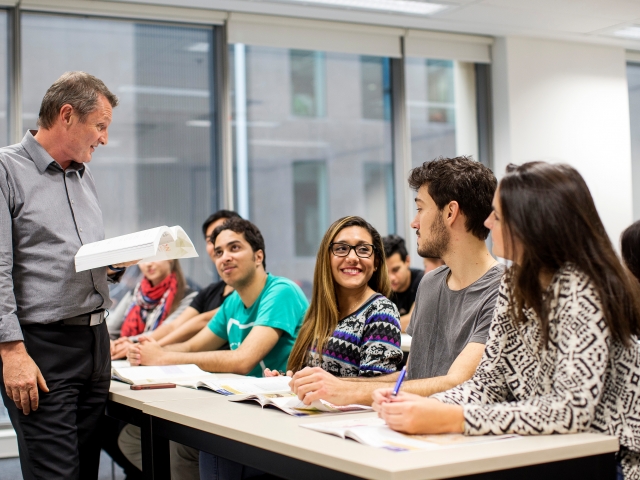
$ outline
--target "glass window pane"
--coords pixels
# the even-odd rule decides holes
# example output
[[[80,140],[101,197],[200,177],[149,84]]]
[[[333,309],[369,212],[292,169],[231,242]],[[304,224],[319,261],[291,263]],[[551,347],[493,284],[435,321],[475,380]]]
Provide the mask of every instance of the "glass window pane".
[[[318,245],[329,224],[342,216],[359,215],[368,220],[384,235],[395,231],[391,128],[389,59],[328,52],[310,52],[236,44],[230,48],[234,149],[236,168],[238,205],[248,205],[243,213],[259,226],[265,238],[268,271],[296,280],[309,295]],[[308,98],[298,110],[288,105],[295,96]],[[323,104],[324,112],[314,109]]]
[[[110,237],[162,225],[181,225],[192,239],[201,255],[206,251],[200,225],[216,206],[212,161],[212,63],[213,29],[54,15],[22,14],[23,128],[35,128],[41,100],[47,88],[65,71],[82,70],[97,76],[120,98],[120,104],[114,111],[108,145],[98,148],[90,165],[96,181],[104,217],[106,236]],[[186,276],[197,284],[205,286],[214,276],[212,262],[197,258],[181,261]]]
[[[295,50],[290,50],[291,82],[292,114],[296,116],[309,117],[317,117],[324,116],[324,57],[322,52]]]
[[[630,109],[630,121],[631,143],[632,165],[633,215],[634,221],[640,220],[640,64],[629,64],[627,68],[628,87],[629,91]]]
[[[390,59],[381,57],[361,56],[361,78],[362,112],[363,118],[369,119],[390,121],[391,109]]]
[[[415,58],[405,58],[405,64],[406,94],[411,136],[412,165],[416,166],[440,156],[456,156],[456,140],[454,62],[445,60],[438,60]]]

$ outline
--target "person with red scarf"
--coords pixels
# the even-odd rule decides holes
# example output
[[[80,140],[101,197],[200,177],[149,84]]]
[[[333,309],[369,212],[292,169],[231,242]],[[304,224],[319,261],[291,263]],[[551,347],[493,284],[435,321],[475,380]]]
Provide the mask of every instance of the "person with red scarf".
[[[138,264],[143,277],[134,290],[123,298],[118,306],[107,319],[110,332],[119,329],[121,338],[134,338],[146,332],[153,331],[165,322],[175,318],[189,305],[195,292],[187,291],[186,283],[181,269],[178,260],[147,262]],[[126,346],[116,340],[112,342],[111,354],[113,358],[123,358],[126,354]]]

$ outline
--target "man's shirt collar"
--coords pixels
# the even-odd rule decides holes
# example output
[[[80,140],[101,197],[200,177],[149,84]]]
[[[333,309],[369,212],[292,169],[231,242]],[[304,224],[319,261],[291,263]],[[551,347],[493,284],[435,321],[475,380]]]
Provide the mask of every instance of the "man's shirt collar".
[[[52,164],[59,169],[62,170],[60,166],[34,137],[38,130],[28,130],[25,134],[21,143],[33,161],[40,172],[40,173],[44,173],[48,167]],[[84,164],[73,161],[67,170],[75,170],[82,178],[85,168]]]

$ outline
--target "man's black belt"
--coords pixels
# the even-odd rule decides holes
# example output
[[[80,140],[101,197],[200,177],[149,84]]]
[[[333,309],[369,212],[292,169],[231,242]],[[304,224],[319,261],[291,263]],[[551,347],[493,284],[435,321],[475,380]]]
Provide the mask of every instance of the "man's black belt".
[[[62,324],[68,326],[93,326],[101,324],[105,318],[105,310],[99,310],[93,312],[65,319],[54,323]]]

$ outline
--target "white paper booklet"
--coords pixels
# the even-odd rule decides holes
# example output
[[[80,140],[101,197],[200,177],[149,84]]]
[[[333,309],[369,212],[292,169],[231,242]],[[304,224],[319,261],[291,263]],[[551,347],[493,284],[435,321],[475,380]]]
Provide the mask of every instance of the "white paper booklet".
[[[289,383],[292,379],[286,376],[270,377],[263,377],[261,378],[248,376],[243,378],[221,378],[207,382],[207,387],[216,392],[225,395],[267,394],[274,393],[290,392]]]
[[[191,364],[183,365],[153,366],[146,366],[112,367],[112,378],[134,385],[142,385],[162,383],[171,383],[192,388],[197,388],[200,386],[206,386],[205,382],[213,380],[217,377],[214,374],[203,371],[197,365]]]
[[[256,402],[263,407],[275,407],[288,414],[295,416],[305,416],[323,414],[329,414],[352,413],[372,411],[371,407],[360,405],[355,405],[337,406],[324,400],[319,400],[307,406],[299,400],[296,394],[290,391],[285,391],[273,393],[255,394],[234,397],[229,399],[229,401],[236,402],[243,402],[247,401]],[[286,377],[275,377],[278,378],[288,378]]]
[[[75,259],[76,272],[137,260],[148,261],[168,260],[184,258],[199,257],[192,242],[184,230],[179,226],[168,227],[162,226],[155,228],[108,239],[83,245],[76,254]]]
[[[421,450],[438,450],[443,448],[466,444],[490,442],[501,440],[519,438],[518,435],[484,436],[467,436],[460,434],[418,435],[406,435],[390,429],[381,418],[368,417],[357,420],[346,420],[329,422],[300,424],[301,427],[337,436],[345,439],[349,438],[365,445],[401,452]]]

